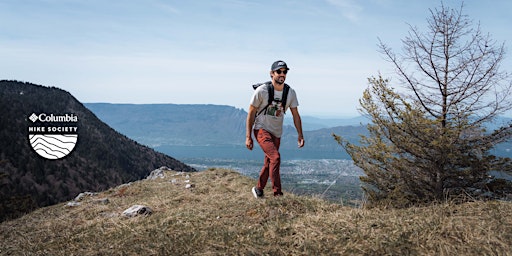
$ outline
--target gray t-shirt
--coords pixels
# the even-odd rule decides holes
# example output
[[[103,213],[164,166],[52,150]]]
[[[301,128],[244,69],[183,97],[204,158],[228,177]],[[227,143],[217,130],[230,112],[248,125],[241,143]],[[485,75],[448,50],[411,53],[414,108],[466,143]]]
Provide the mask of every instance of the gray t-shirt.
[[[289,108],[294,108],[299,106],[296,94],[294,90],[290,88],[286,104],[284,108],[281,103],[282,95],[283,91],[274,90],[274,101],[267,108],[268,100],[268,93],[267,86],[262,85],[255,90],[250,102],[251,105],[257,108],[257,114],[254,125],[253,129],[257,130],[260,129],[264,129],[272,134],[277,137],[281,137],[283,130],[284,112]],[[266,106],[267,110],[263,110]]]

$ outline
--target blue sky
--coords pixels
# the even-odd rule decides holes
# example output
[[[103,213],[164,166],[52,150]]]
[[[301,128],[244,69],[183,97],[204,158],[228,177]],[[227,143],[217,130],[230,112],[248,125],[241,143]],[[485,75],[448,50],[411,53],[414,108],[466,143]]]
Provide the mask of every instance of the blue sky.
[[[338,0],[268,1],[218,0],[214,1],[116,0],[0,0],[0,79],[11,79],[58,87],[68,91],[82,102],[208,104],[228,105],[247,109],[252,90],[251,84],[268,80],[271,62],[280,59],[286,61],[291,69],[286,81],[297,91],[300,105],[299,110],[304,115],[331,116],[357,116],[358,101],[367,85],[367,78],[381,73],[385,76],[392,76],[392,67],[384,60],[377,47],[378,37],[397,51],[401,46],[400,40],[409,32],[409,24],[424,28],[431,9],[439,8],[441,1],[409,0]],[[505,44],[511,50],[512,0],[466,0],[464,13],[497,41]],[[462,1],[444,0],[446,6],[459,8]],[[508,52],[503,68],[512,68],[512,54]]]

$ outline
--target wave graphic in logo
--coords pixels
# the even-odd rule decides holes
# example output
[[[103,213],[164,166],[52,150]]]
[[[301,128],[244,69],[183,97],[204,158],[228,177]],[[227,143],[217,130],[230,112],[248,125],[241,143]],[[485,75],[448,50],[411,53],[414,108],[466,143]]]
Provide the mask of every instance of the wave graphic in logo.
[[[34,150],[41,156],[48,159],[59,159],[64,157],[71,153],[75,146],[78,138],[78,134],[29,134],[29,140],[31,145]]]

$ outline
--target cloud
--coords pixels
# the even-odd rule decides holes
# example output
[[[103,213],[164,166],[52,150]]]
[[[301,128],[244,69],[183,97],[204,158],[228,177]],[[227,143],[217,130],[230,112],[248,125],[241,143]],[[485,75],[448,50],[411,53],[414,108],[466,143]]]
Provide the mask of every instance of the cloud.
[[[357,22],[360,18],[360,13],[362,12],[363,8],[363,7],[353,0],[327,0],[327,4],[328,3],[334,6],[340,10],[341,10],[342,14],[344,17],[352,22]]]
[[[156,1],[155,3],[154,1],[154,5],[162,11],[163,11],[169,14],[179,14],[181,13],[179,9],[172,5],[164,1]]]

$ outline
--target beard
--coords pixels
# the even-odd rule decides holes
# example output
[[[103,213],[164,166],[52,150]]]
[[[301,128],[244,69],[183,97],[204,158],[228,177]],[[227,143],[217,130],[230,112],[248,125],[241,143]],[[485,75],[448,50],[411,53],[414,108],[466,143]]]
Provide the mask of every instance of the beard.
[[[274,78],[274,82],[278,84],[284,84],[285,80],[285,77],[283,76],[275,76]]]

